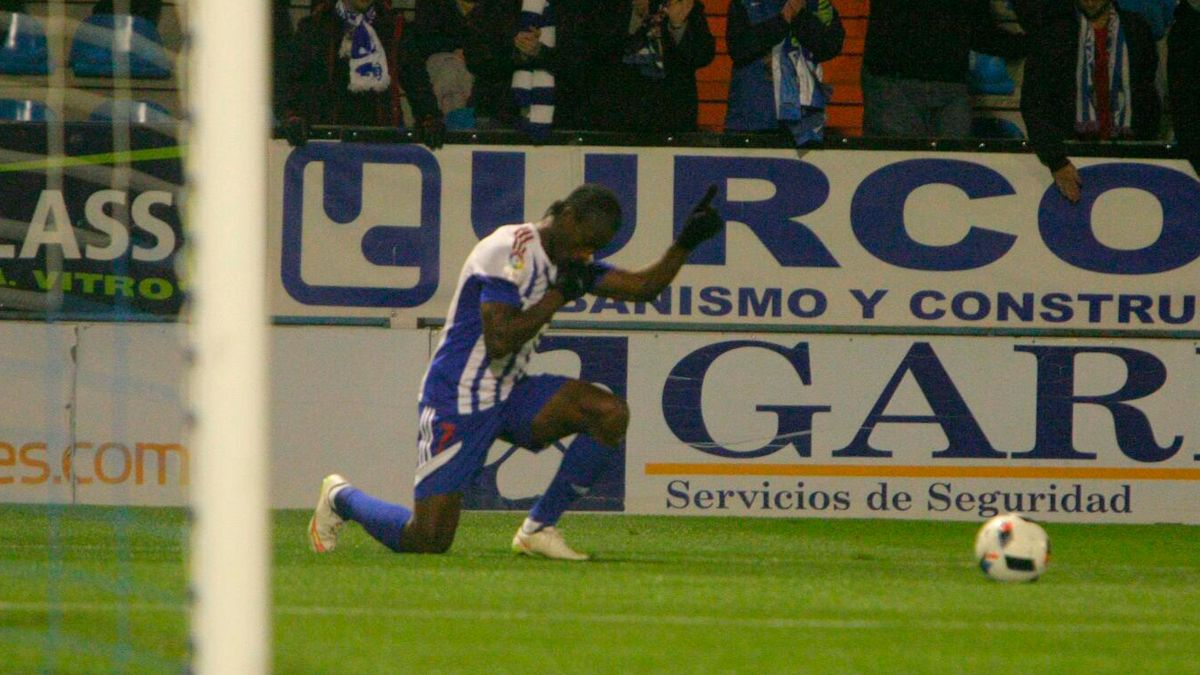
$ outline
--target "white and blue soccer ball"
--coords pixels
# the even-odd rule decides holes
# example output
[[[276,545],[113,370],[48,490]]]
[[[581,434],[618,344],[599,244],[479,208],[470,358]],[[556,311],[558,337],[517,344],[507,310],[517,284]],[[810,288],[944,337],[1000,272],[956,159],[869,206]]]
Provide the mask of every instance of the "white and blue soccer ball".
[[[1048,536],[1042,527],[1016,513],[1009,513],[996,516],[985,522],[978,532],[975,541],[975,556],[983,572],[995,581],[1035,581],[1046,569],[1050,552],[1050,544]]]

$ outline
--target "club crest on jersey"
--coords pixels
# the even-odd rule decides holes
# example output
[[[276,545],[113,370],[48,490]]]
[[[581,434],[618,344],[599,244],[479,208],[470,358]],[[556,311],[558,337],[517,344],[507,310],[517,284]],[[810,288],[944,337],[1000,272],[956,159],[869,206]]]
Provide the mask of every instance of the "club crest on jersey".
[[[525,255],[528,242],[532,240],[534,235],[530,228],[522,228],[516,232],[508,260],[509,274],[515,279],[516,275],[525,267]]]

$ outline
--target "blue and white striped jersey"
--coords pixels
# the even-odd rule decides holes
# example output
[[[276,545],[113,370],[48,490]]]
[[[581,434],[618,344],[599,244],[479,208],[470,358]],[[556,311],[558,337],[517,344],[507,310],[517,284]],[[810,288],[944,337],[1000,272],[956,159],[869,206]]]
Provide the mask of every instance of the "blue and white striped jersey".
[[[524,309],[538,302],[546,292],[557,271],[543,248],[535,223],[501,226],[478,243],[464,263],[437,347],[422,382],[420,403],[445,412],[468,414],[486,410],[507,398],[514,385],[524,374],[541,332],[514,353],[499,359],[490,359],[486,354],[480,305],[485,302],[501,302]]]

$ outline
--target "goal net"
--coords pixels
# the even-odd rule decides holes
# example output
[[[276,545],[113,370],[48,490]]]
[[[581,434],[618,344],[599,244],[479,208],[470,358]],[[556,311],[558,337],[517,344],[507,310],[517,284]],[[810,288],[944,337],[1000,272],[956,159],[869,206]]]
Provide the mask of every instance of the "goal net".
[[[269,5],[222,0],[0,0],[0,195],[0,362],[9,391],[0,407],[0,603],[4,666],[16,672],[262,672],[269,666],[267,592],[266,427],[263,382],[267,317],[262,294],[267,139],[270,125]]]

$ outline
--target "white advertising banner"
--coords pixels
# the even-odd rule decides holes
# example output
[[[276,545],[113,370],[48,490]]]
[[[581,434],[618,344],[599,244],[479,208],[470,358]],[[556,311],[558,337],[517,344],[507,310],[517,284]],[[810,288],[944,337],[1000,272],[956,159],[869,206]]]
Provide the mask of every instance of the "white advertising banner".
[[[185,505],[192,458],[183,440],[182,357],[181,327],[174,324],[43,324],[7,322],[0,333],[0,349],[7,387],[21,395],[5,397],[2,406],[3,427],[0,434],[0,502],[162,505]]]
[[[176,324],[5,324],[0,334],[0,364],[11,392],[0,405],[0,503],[67,503],[150,506],[186,506],[195,457],[184,436],[185,403],[184,326]],[[416,394],[429,352],[429,331],[361,328],[276,327],[272,329],[271,386],[271,434],[270,495],[274,508],[311,507],[323,476],[340,471],[364,488],[387,498],[410,503],[415,459]]]
[[[1200,522],[1200,417],[1200,361],[1196,342],[1161,340],[1121,341],[959,337],[803,336],[674,333],[628,337],[629,400],[633,418],[627,443],[625,510],[635,513],[796,517],[881,517],[977,520],[998,512],[1019,511],[1048,520],[1110,522]]]
[[[544,336],[530,371],[557,373],[594,382],[627,399],[633,415],[619,460],[575,508],[645,514],[777,517],[877,517],[978,520],[994,512],[1016,510],[1050,521],[1200,523],[1200,343],[1191,340],[807,335],[767,333],[555,331]],[[0,437],[0,502],[185,505],[193,461],[183,431],[181,326],[174,325],[66,325],[10,324],[0,333],[1,361],[14,396],[4,399]],[[417,417],[415,399],[434,333],[412,329],[277,327],[272,330],[271,506],[310,509],[322,476],[337,471],[375,495],[411,505]],[[526,510],[548,485],[565,451],[585,450],[592,441],[581,434],[535,453],[498,440],[465,501],[469,508]]]
[[[710,184],[719,187],[714,204],[727,219],[726,231],[698,248],[674,284],[654,303],[628,303],[589,297],[562,310],[560,322],[725,324],[769,327],[842,327],[936,331],[1152,331],[1195,337],[1200,331],[1196,308],[1200,262],[1200,183],[1186,161],[1078,158],[1085,196],[1074,206],[1059,196],[1046,169],[1030,154],[751,150],[675,148],[448,146],[434,153],[422,146],[316,142],[294,149],[277,140],[271,147],[270,284],[275,315],[389,317],[402,326],[444,316],[462,262],[476,242],[501,224],[539,219],[550,205],[583,181],[606,184],[620,199],[625,220],[613,243],[597,255],[619,266],[640,267],[660,255]]]

